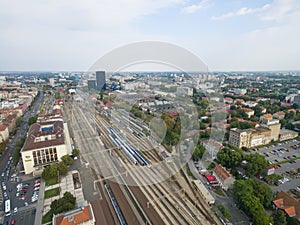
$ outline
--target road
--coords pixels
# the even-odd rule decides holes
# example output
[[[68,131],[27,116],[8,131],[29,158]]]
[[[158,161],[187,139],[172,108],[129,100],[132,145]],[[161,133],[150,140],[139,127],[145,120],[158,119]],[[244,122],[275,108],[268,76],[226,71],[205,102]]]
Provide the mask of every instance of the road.
[[[10,156],[12,156],[17,142],[23,137],[25,137],[27,132],[28,126],[28,120],[32,115],[36,114],[41,103],[43,98],[43,93],[41,90],[39,96],[36,100],[30,110],[26,111],[23,116],[23,122],[17,130],[16,134],[12,137],[7,146],[7,150],[3,154],[0,160],[0,169],[1,173],[4,172],[4,168],[8,163]],[[16,169],[12,167],[12,162],[8,168],[9,172],[8,176],[2,177],[2,181],[6,183],[7,189],[7,193],[8,197],[11,201],[11,208],[12,210],[16,207],[20,208],[20,210],[25,209],[24,204],[25,201],[19,199],[15,197],[16,191],[16,182],[10,182],[10,178],[13,173],[19,174],[19,169],[21,166],[21,159]],[[5,221],[9,221],[13,219],[19,219],[19,214],[17,213],[14,215],[13,213],[9,218],[5,218],[4,222]],[[32,188],[29,188],[29,192],[27,198],[31,199],[30,198],[33,192]],[[31,187],[33,187],[33,181],[28,181]],[[30,212],[30,219],[32,216],[34,221],[34,215],[31,215],[31,209]],[[32,207],[29,204],[28,208]],[[26,213],[24,215],[27,219]],[[33,224],[32,222],[27,224]],[[30,201],[27,202],[30,204]]]

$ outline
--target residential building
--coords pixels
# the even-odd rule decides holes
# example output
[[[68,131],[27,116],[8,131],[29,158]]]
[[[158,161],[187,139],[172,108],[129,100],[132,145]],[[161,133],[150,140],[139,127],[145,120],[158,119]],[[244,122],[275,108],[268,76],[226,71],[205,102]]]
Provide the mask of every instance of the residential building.
[[[273,201],[273,205],[275,209],[280,210],[281,210],[286,213],[289,217],[292,217],[298,220],[299,224],[300,222],[300,204],[299,200],[295,198],[286,192],[282,191],[276,195],[276,196]]]
[[[105,71],[96,71],[96,80],[97,90],[100,91],[105,88],[106,79],[105,76]]]
[[[68,129],[66,124],[61,121],[47,121],[33,124],[30,128],[27,135],[23,148],[21,150],[21,155],[23,163],[25,174],[29,174],[32,173],[37,174],[41,173],[44,167],[57,162],[61,161],[61,157],[68,154],[71,154],[72,150],[70,142]]]
[[[251,116],[254,116],[254,110],[247,108],[242,108],[243,111],[247,114],[248,118],[251,118]]]
[[[84,204],[84,205],[75,209],[61,214],[55,215],[53,216],[52,220],[52,224],[55,225],[95,225],[96,222],[92,206],[90,205],[92,204]]]
[[[7,140],[9,138],[9,134],[8,127],[4,125],[0,125],[0,143],[2,143],[2,142]]]
[[[298,95],[294,97],[293,103],[297,104],[300,108],[300,95]]]
[[[260,117],[260,126],[267,128],[271,130],[271,134],[270,139],[274,141],[277,141],[279,137],[279,135],[281,124],[280,124],[278,119],[274,119],[272,115],[270,114],[264,114],[264,115]]]
[[[298,137],[298,132],[286,129],[281,129],[279,135],[279,139],[280,141],[284,141],[290,139],[292,139]]]
[[[214,175],[217,179],[221,185],[221,186],[224,190],[228,190],[228,189],[232,188],[234,181],[235,183],[235,178],[232,176],[231,175],[224,167],[219,164],[214,168],[213,173]]]
[[[240,148],[245,147],[249,148],[270,143],[271,130],[267,128],[259,127],[255,128],[251,128],[242,130],[237,128],[233,128],[230,130],[229,143],[230,144],[236,146]]]
[[[193,96],[193,89],[189,87],[177,87],[177,93],[175,93],[179,96]]]
[[[283,111],[279,111],[279,112],[273,114],[273,118],[276,119],[281,120],[285,118],[285,113]]]

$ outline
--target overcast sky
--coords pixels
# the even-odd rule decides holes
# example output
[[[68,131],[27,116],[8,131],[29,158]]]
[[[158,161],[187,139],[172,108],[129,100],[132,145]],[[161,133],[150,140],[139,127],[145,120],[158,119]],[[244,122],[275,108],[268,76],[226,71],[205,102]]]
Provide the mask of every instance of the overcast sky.
[[[194,53],[206,63],[210,70],[245,70],[300,70],[300,64],[300,22],[300,0],[294,0],[201,0],[86,0],[25,0],[0,0],[0,70],[80,70],[85,71],[99,58],[113,49],[132,42],[149,40],[154,41],[163,41],[178,45]]]

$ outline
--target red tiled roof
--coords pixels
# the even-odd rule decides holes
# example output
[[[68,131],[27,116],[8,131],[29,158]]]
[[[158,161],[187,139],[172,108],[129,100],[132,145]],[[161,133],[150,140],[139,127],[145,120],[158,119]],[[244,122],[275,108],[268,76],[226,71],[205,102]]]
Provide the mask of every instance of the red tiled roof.
[[[68,216],[64,216],[64,214],[63,214],[60,216],[56,217],[56,224],[59,225],[75,225],[80,224],[84,222],[86,222],[92,219],[92,217],[90,213],[90,207],[88,206],[84,206],[86,207],[82,207],[82,209],[80,212],[72,214],[71,219],[72,217],[72,221]]]
[[[0,131],[4,131],[7,127],[4,125],[0,125]]]
[[[291,217],[294,217],[299,220],[300,218],[300,204],[299,200],[298,200],[286,192],[282,191],[280,192],[279,192],[273,201],[273,203],[277,208],[282,210],[288,215]]]
[[[272,118],[273,117],[272,114],[264,114],[263,116],[266,118]]]

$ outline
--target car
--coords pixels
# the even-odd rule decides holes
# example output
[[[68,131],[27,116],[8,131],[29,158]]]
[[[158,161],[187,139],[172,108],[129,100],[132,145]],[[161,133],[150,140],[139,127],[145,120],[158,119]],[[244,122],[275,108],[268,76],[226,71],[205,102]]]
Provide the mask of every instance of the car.
[[[24,202],[24,206],[28,206],[28,202]]]
[[[14,209],[14,213],[17,213],[18,212],[18,208],[16,206]]]
[[[36,212],[36,208],[33,208],[32,210],[32,214],[35,214]]]
[[[11,221],[11,225],[14,225],[15,224],[15,220],[14,219]]]
[[[19,197],[20,193],[18,192],[16,192],[16,197]]]
[[[4,192],[3,194],[4,198],[7,198],[8,197],[7,192]]]
[[[3,171],[1,175],[3,178],[5,174]]]
[[[5,192],[7,188],[6,189],[6,185],[5,186],[4,184],[3,189]]]

